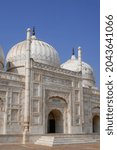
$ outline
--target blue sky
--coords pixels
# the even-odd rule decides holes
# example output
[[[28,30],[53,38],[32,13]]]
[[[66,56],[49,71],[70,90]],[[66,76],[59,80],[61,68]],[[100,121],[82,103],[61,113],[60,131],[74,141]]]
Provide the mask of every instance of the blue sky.
[[[0,44],[3,48],[5,52],[5,56],[11,47],[18,42],[24,40],[26,37],[26,28],[35,26],[36,30],[36,37],[46,42],[55,47],[58,52],[60,56],[61,62],[62,63],[69,59],[71,57],[72,49],[74,46],[76,55],[77,55],[77,47],[80,46],[82,47],[82,59],[93,67],[96,80],[96,84],[99,88],[100,82],[100,77],[99,79],[100,71],[100,26],[99,28],[100,22],[100,4],[99,0],[8,0],[0,0]]]

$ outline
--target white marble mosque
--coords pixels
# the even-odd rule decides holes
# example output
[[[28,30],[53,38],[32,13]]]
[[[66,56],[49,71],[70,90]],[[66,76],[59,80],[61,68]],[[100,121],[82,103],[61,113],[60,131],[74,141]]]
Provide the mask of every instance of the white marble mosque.
[[[32,31],[29,27],[27,30],[27,36],[25,40],[14,45],[9,51],[5,60],[3,48],[0,48],[0,143],[19,143],[34,142],[39,139],[43,136],[57,136],[66,138],[71,136],[77,138],[77,136],[83,136],[86,138],[99,134],[100,128],[100,93],[98,88],[96,87],[94,74],[91,66],[82,60],[82,49],[78,46],[78,56],[75,56],[73,48],[71,59],[60,65],[60,60],[58,52],[52,46],[45,42],[40,40],[36,37],[34,29]]]

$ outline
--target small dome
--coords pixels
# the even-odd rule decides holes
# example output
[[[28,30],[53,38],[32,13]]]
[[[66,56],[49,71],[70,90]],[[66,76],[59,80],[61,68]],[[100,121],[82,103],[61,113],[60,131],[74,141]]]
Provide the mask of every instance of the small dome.
[[[32,57],[34,61],[37,62],[41,63],[46,64],[57,67],[59,66],[60,68],[60,61],[58,53],[52,46],[42,41],[38,40],[37,40],[35,36],[32,36],[31,41],[31,59]],[[7,69],[13,71],[15,67],[16,68],[17,68],[18,73],[22,72],[20,71],[23,66],[24,68],[26,56],[26,49],[27,41],[25,41],[27,40],[23,41],[17,44],[11,48],[7,55],[6,59],[8,66],[7,64]],[[24,74],[23,72],[22,74]]]
[[[0,70],[3,70],[4,68],[4,53],[2,48],[0,46]]]
[[[93,71],[92,67],[88,64],[84,62],[82,62],[82,72],[83,82],[83,86],[88,87],[96,86],[95,85],[95,81],[93,73]],[[73,54],[71,58],[72,59],[70,59],[61,65],[61,69],[62,68],[76,72],[78,72],[79,66],[78,68],[79,63],[78,65],[78,60]]]

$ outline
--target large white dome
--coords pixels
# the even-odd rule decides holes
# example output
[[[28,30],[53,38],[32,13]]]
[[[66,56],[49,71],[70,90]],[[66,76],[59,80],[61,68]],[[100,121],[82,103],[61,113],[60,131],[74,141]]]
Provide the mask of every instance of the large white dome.
[[[93,71],[92,67],[88,64],[84,62],[82,62],[82,71],[83,85],[85,87],[94,87],[95,85],[95,81],[93,73]],[[79,67],[78,60],[73,54],[71,58],[72,59],[70,59],[61,65],[61,69],[62,68],[76,72],[78,72]]]
[[[0,46],[0,70],[3,70],[4,68],[4,53],[2,48]]]
[[[31,59],[32,57],[34,61],[41,63],[46,64],[57,67],[60,66],[60,61],[58,53],[52,46],[42,41],[38,40],[37,40],[35,36],[32,36],[31,41]],[[6,58],[7,64],[7,69],[16,72],[16,69],[15,70],[15,71],[14,70],[14,68],[18,68],[17,69],[18,73],[23,74],[25,73],[21,73],[20,69],[23,67],[24,67],[26,58],[26,49],[27,41],[25,41],[27,40],[23,41],[19,43],[12,47],[8,53]]]

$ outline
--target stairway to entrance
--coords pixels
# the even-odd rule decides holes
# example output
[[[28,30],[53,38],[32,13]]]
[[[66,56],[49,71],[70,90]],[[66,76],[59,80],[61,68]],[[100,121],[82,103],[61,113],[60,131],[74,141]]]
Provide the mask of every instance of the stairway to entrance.
[[[66,144],[71,144],[86,143],[90,143],[99,142],[99,140],[100,136],[97,134],[47,134],[49,135],[44,135],[40,137],[36,142],[35,140],[35,144],[47,146],[61,145]]]

